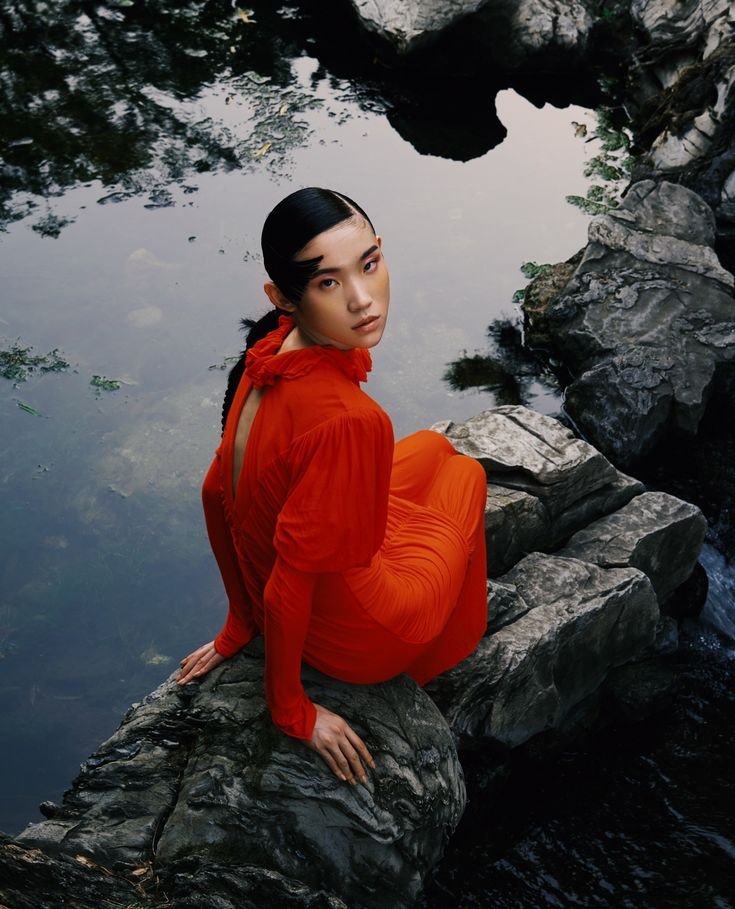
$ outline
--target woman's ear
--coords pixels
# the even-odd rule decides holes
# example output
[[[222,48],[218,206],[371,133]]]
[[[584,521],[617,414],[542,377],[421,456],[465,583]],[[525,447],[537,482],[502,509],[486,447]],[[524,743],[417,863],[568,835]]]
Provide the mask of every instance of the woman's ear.
[[[264,291],[273,305],[278,309],[288,313],[292,313],[297,309],[296,305],[287,299],[282,293],[275,283],[271,281],[267,281],[264,285]]]

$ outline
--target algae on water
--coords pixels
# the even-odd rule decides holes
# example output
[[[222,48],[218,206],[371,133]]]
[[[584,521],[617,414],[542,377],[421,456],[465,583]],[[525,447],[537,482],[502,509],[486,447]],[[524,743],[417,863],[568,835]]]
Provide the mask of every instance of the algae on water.
[[[98,396],[104,391],[116,391],[120,389],[122,382],[118,379],[112,379],[107,377],[94,374],[90,381],[90,385],[94,387],[96,396]]]
[[[34,373],[62,372],[70,367],[69,363],[59,352],[58,347],[43,355],[33,354],[33,346],[22,347],[18,338],[10,347],[0,349],[0,375],[11,381],[16,385],[27,380]]]

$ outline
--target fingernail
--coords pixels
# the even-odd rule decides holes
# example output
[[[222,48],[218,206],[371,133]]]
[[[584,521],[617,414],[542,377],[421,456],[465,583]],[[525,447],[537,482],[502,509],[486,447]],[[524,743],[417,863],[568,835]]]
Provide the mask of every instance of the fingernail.
[[[346,777],[343,773],[339,773],[339,777],[342,781],[346,781]]]
[[[366,774],[361,777],[361,782],[364,784],[366,784],[367,780]]]

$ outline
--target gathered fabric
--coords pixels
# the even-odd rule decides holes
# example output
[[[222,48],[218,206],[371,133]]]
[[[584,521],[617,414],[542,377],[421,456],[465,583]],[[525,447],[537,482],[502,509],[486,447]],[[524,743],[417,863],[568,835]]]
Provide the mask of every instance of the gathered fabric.
[[[201,489],[207,529],[228,597],[228,616],[214,643],[218,652],[229,658],[260,632],[265,636],[265,695],[274,723],[287,734],[310,740],[317,714],[301,683],[301,660],[336,679],[363,684],[381,682],[405,671],[422,685],[470,654],[486,630],[485,473],[478,461],[456,453],[446,437],[425,429],[396,443],[388,414],[359,387],[372,367],[369,351],[316,346],[280,353],[280,347],[294,324],[289,317],[280,317],[279,326],[248,351],[246,365],[225,424],[223,436]],[[240,415],[252,387],[264,389],[250,429],[236,490],[233,486],[234,442]]]

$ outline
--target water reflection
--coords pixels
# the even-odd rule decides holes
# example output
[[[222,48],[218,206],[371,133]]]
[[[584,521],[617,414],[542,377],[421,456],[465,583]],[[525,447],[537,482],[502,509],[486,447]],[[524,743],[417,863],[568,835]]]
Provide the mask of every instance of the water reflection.
[[[319,20],[259,2],[245,22],[235,8],[213,3],[175,5],[95,3],[28,4],[15,1],[1,10],[5,134],[2,243],[3,300],[0,348],[9,351],[15,341],[32,356],[57,350],[72,367],[56,373],[35,373],[17,387],[0,380],[0,478],[0,712],[4,776],[0,782],[0,828],[14,832],[35,816],[39,800],[59,797],[81,760],[115,729],[126,707],[156,686],[184,653],[211,637],[225,613],[224,596],[202,524],[198,487],[217,441],[225,371],[211,370],[239,348],[238,320],[264,307],[257,237],[263,216],[276,201],[297,185],[334,185],[365,204],[382,231],[394,281],[390,329],[376,354],[368,391],[389,411],[398,437],[444,418],[462,419],[497,402],[494,391],[449,389],[440,379],[447,361],[474,345],[517,287],[517,264],[529,256],[552,262],[582,241],[587,220],[564,202],[564,193],[584,190],[583,153],[569,123],[587,112],[537,109],[509,91],[494,101],[504,127],[463,153],[475,154],[507,129],[509,139],[487,156],[463,164],[420,153],[396,133],[384,110],[408,117],[414,103],[427,136],[438,135],[449,101],[414,100],[431,82],[403,85],[389,66],[356,53],[355,67],[374,66],[365,85],[350,83],[319,61],[328,32],[309,42]],[[487,112],[480,106],[466,118],[465,139]],[[331,42],[349,57],[345,38]]]
[[[540,384],[548,395],[558,395],[560,390],[555,377],[542,360],[524,345],[520,323],[507,317],[495,320],[488,326],[487,334],[492,344],[493,353],[464,354],[449,364],[443,378],[452,389],[463,391],[472,388],[494,393],[497,405],[512,404],[530,405],[534,397],[533,392]]]
[[[265,166],[278,175],[287,173],[290,149],[304,141],[307,125],[298,115],[320,103],[318,99],[294,88],[290,60],[275,32],[255,26],[267,9],[264,3],[253,21],[218,2],[160,6],[116,0],[104,4],[74,0],[59,3],[8,1],[0,8],[0,70],[3,86],[0,107],[4,128],[0,190],[0,227],[35,212],[35,229],[44,236],[56,236],[73,220],[55,213],[51,200],[72,186],[98,180],[110,190],[97,200],[102,204],[118,202],[137,194],[147,194],[149,207],[169,206],[197,191],[196,176],[221,170],[252,168],[263,157]],[[204,108],[217,96],[216,115]]]

